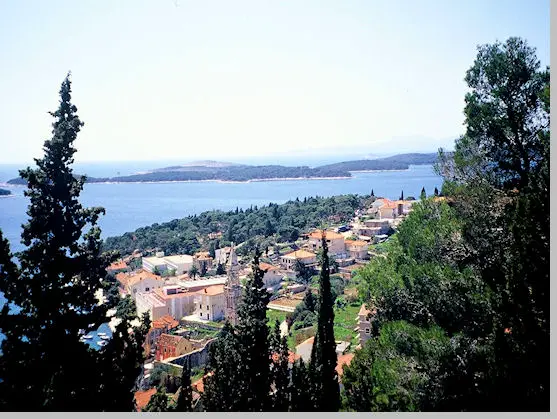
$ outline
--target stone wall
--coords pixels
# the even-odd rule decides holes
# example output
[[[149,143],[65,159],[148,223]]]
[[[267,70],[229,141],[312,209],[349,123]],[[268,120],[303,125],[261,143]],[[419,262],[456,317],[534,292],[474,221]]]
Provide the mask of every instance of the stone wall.
[[[216,339],[212,339],[206,342],[204,347],[193,351],[178,357],[161,361],[155,361],[155,366],[159,366],[165,369],[182,368],[188,359],[192,368],[203,366],[208,362],[209,347],[217,340]]]

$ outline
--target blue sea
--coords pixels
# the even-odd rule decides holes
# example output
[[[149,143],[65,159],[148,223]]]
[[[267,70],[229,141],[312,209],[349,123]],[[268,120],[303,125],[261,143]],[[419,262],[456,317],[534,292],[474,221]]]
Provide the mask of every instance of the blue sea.
[[[396,171],[355,172],[351,179],[324,179],[245,182],[241,183],[207,182],[86,184],[80,198],[82,204],[87,207],[100,206],[105,208],[107,214],[99,220],[103,238],[133,231],[140,227],[164,222],[209,210],[232,210],[237,207],[245,209],[253,205],[261,206],[271,203],[283,203],[289,200],[313,196],[331,196],[343,194],[370,194],[372,189],[376,195],[397,200],[403,190],[405,197],[419,197],[422,187],[431,195],[435,187],[441,188],[442,179],[436,175],[430,165],[411,166],[408,170]],[[23,194],[25,188],[21,186],[6,185],[1,187],[12,191],[12,196],[0,197],[0,229],[9,241],[13,253],[22,250],[24,246],[20,243],[21,227],[27,220],[26,212],[29,201]],[[94,176],[108,176],[125,175],[164,166],[163,162],[157,163],[133,163],[76,165],[73,171]],[[0,165],[0,184],[15,177],[22,166],[14,165]],[[110,328],[105,323],[97,331],[88,332],[95,336],[88,343],[98,349],[98,331],[111,335]],[[316,165],[339,161],[337,158],[315,162]],[[0,307],[5,302],[0,293]],[[274,164],[295,164],[287,161]]]
[[[164,222],[209,210],[232,210],[237,207],[246,209],[252,205],[262,206],[271,203],[283,203],[291,199],[315,196],[330,196],[344,194],[370,194],[373,189],[376,196],[382,196],[397,200],[403,190],[405,197],[411,196],[418,197],[423,186],[430,195],[436,187],[441,188],[442,179],[436,175],[430,165],[419,165],[400,171],[355,172],[350,179],[320,179],[231,183],[207,181],[203,182],[86,184],[80,198],[84,206],[100,206],[105,208],[107,214],[99,220],[103,238],[123,234],[141,227]],[[0,197],[0,228],[8,239],[14,252],[22,249],[20,238],[22,230],[21,225],[27,221],[26,209],[30,201],[23,195],[24,186],[0,186],[11,190],[14,196]],[[0,166],[0,176],[7,171]],[[8,180],[0,177],[0,182]]]

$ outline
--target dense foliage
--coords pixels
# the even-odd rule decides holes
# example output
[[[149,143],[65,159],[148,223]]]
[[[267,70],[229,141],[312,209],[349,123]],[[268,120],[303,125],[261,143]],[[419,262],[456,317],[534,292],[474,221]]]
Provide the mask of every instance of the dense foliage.
[[[329,219],[338,216],[341,222],[350,220],[355,210],[364,206],[365,198],[357,195],[344,195],[327,198],[315,197],[293,200],[280,205],[271,203],[267,206],[231,211],[209,211],[164,223],[138,229],[132,233],[126,233],[119,237],[108,237],[104,245],[105,250],[117,250],[123,254],[128,254],[137,249],[143,250],[159,248],[169,254],[183,253],[190,254],[203,248],[209,248],[211,243],[207,238],[208,233],[223,232],[223,238],[217,245],[222,246],[231,242],[240,243],[253,239],[260,238],[268,236],[279,242],[296,240],[302,232],[318,227]]]
[[[405,170],[409,168],[409,165],[415,165],[434,164],[437,160],[437,155],[434,153],[412,153],[408,154],[403,154],[377,159],[348,161],[321,166],[321,168],[331,170],[333,169],[347,171],[383,170]]]
[[[110,287],[103,280],[112,257],[101,253],[100,230],[97,225],[98,218],[105,211],[101,208],[83,208],[78,200],[85,178],[76,179],[71,168],[75,151],[73,144],[83,124],[76,114],[77,109],[71,102],[70,81],[67,77],[61,85],[59,109],[51,114],[54,118],[52,138],[43,144],[44,158],[34,160],[38,168],[19,171],[28,184],[25,194],[31,200],[27,212],[29,220],[23,227],[22,242],[27,248],[16,255],[17,264],[9,252],[8,242],[0,237],[0,289],[7,301],[0,313],[0,328],[5,337],[2,343],[0,361],[0,410],[33,411],[133,410],[133,389],[143,361],[142,346],[147,324],[131,327],[131,321],[136,320],[134,303],[128,300],[118,307]],[[97,352],[80,340],[80,334],[97,328],[108,320],[107,311],[114,308],[120,321],[109,344]],[[102,303],[98,297],[103,290],[110,294]]]
[[[347,408],[355,410],[439,410],[443,411],[512,410],[549,410],[549,164],[549,70],[540,70],[534,51],[518,38],[510,38],[506,43],[481,46],[476,60],[465,77],[471,91],[466,96],[466,135],[457,140],[454,155],[442,154],[438,168],[445,178],[442,198],[436,196],[419,202],[387,246],[387,254],[375,259],[360,272],[360,294],[373,310],[373,336],[357,354],[343,376]]]

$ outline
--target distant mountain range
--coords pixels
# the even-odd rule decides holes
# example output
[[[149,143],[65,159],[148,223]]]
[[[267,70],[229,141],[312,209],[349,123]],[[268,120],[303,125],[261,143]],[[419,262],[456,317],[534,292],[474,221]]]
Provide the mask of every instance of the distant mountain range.
[[[315,167],[303,166],[291,166],[269,165],[259,166],[213,161],[197,161],[175,166],[170,166],[132,175],[103,178],[87,177],[87,183],[118,182],[154,182],[215,180],[226,181],[241,181],[275,179],[333,178],[350,178],[353,171],[390,170],[405,170],[411,165],[422,165],[435,163],[437,159],[437,153],[412,153],[410,154],[400,154],[384,158],[347,161]],[[7,184],[25,184],[24,180],[20,178],[8,180]]]

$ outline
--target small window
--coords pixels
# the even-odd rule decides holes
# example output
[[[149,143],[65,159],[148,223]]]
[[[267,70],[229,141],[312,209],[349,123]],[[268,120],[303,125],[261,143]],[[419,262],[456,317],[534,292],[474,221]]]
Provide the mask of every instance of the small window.
[[[200,318],[202,318],[202,313],[200,313]]]
[[[209,310],[209,305],[207,305],[207,310]]]
[[[202,305],[201,303],[199,308],[202,309]]]
[[[146,292],[150,291],[150,289],[151,288],[147,287],[145,289]]]
[[[365,334],[370,334],[370,329],[368,328],[365,329]]]

